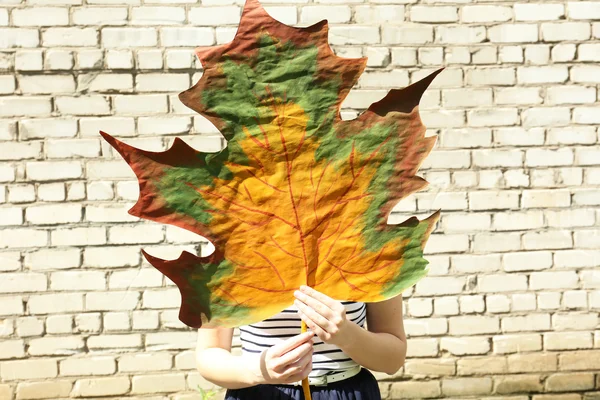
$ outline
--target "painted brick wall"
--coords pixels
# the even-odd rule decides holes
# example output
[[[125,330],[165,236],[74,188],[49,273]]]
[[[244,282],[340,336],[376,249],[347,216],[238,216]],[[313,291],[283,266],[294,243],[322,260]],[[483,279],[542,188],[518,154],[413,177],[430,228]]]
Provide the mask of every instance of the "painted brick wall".
[[[351,0],[310,1],[306,0],[264,0],[269,12],[284,23],[305,26],[326,17],[331,23],[330,40],[336,53],[348,57],[369,56],[369,68],[344,104],[344,118],[350,118],[393,87],[403,87],[443,65],[447,67],[427,91],[421,105],[422,118],[439,143],[420,171],[432,186],[398,204],[392,221],[442,208],[443,216],[426,249],[432,263],[430,275],[405,294],[405,324],[409,340],[409,358],[397,376],[378,375],[385,398],[480,398],[504,400],[600,400],[600,190],[600,98],[600,2],[591,1]],[[195,332],[178,321],[179,289],[141,259],[140,247],[161,258],[176,258],[182,250],[209,252],[208,246],[184,230],[132,218],[126,212],[138,197],[135,175],[98,136],[100,128],[146,150],[165,150],[177,135],[199,150],[215,151],[225,145],[218,132],[204,119],[181,104],[176,95],[198,81],[201,71],[193,47],[230,41],[239,21],[241,1],[233,0],[61,0],[0,0],[0,399],[98,397],[188,400],[200,398],[192,390],[198,385],[209,388],[194,369]]]

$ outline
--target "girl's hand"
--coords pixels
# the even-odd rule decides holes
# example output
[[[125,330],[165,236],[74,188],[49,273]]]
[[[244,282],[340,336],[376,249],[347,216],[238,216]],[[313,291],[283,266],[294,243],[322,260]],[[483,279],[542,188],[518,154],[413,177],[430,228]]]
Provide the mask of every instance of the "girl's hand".
[[[314,351],[312,339],[314,336],[314,332],[306,332],[297,335],[264,350],[261,354],[258,365],[253,365],[251,369],[254,375],[258,378],[256,384],[289,384],[300,381],[307,377],[312,370],[312,356]]]
[[[350,342],[353,335],[352,329],[355,324],[347,319],[346,310],[343,304],[316,290],[302,284],[299,291],[293,292],[296,299],[294,303],[299,310],[298,313],[300,317],[306,324],[309,329],[316,333],[321,340],[326,343],[335,345],[341,348]]]

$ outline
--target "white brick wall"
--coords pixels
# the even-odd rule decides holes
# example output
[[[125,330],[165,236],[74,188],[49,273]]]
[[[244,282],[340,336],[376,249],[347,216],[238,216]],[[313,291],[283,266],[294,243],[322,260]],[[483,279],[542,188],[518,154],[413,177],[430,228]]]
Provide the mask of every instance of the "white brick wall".
[[[384,399],[425,398],[479,398],[505,400],[600,400],[600,146],[600,65],[600,0],[538,2],[454,0],[263,0],[270,14],[288,24],[303,26],[328,18],[332,48],[343,57],[369,56],[368,68],[343,104],[343,115],[351,117],[382,97],[388,89],[408,85],[441,66],[447,67],[424,94],[420,115],[431,133],[440,136],[435,149],[422,165],[421,174],[431,183],[428,189],[402,201],[390,218],[397,224],[409,215],[442,209],[442,218],[427,246],[431,274],[405,293],[405,326],[409,341],[407,364],[393,377],[377,373]],[[0,3],[0,399],[129,398],[196,399],[195,386],[212,387],[196,373],[193,351],[197,333],[177,321],[181,296],[173,283],[141,259],[140,248],[175,259],[183,248],[196,251],[196,237],[180,229],[144,221],[126,214],[138,195],[138,186],[132,171],[97,135],[101,129],[148,150],[163,151],[177,135],[200,150],[217,151],[224,143],[212,124],[181,104],[176,95],[200,79],[194,48],[228,42],[235,33],[243,1],[37,0],[8,0]]]

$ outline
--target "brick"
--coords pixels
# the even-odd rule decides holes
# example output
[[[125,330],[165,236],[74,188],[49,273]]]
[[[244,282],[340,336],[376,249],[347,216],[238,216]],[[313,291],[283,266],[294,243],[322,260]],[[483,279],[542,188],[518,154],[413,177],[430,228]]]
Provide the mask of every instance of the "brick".
[[[536,146],[544,144],[544,130],[541,128],[536,128],[524,129],[520,127],[508,127],[504,128],[499,128],[494,131],[494,144],[505,146]]]
[[[117,349],[140,348],[142,345],[142,339],[140,334],[115,334],[111,335],[107,334],[95,336],[90,336],[87,341],[88,348],[93,349]]]
[[[437,315],[459,315],[459,307],[458,302],[456,297],[447,297],[445,296],[434,299],[434,313]]]
[[[39,273],[31,273],[33,272],[25,273],[18,272],[16,273],[6,273],[2,274],[2,279],[0,282],[0,293],[36,292],[45,291],[47,290],[47,279],[45,274]]]
[[[492,379],[488,377],[483,377],[481,378],[466,378],[444,379],[442,381],[442,393],[446,396],[468,396],[488,394],[492,392]]]
[[[570,374],[553,374],[548,377],[545,382],[547,391],[552,392],[556,392],[577,391],[593,389],[595,384],[594,379],[594,375],[590,373],[572,373]]]
[[[58,373],[56,360],[50,359],[36,359],[34,360],[27,360],[5,361],[4,360],[0,374],[3,380],[9,381],[23,379],[36,379],[55,378]]]
[[[492,126],[497,126],[516,125],[519,121],[518,110],[511,108],[496,108],[492,109],[474,110],[467,111],[468,121],[469,125],[477,127]]]
[[[493,252],[502,252],[520,250],[521,248],[521,243],[520,234],[510,233],[480,233],[475,236],[473,242],[473,251],[478,253]]]
[[[486,299],[486,310],[491,313],[502,313],[509,312],[511,307],[510,306],[510,300],[508,296],[502,295],[487,295],[485,301]]]
[[[157,31],[153,28],[111,27],[101,29],[102,43],[103,48],[117,48],[140,47],[151,47],[157,45]],[[162,44],[168,46],[168,45],[164,43]]]
[[[568,12],[569,18],[577,20],[580,19],[586,20],[591,19],[597,19],[600,15],[600,3],[591,1],[583,3],[575,2],[567,2]]]
[[[136,308],[138,304],[140,295],[139,292],[131,290],[132,291],[91,292],[85,294],[86,300],[86,310],[91,311],[108,311],[131,310]]]
[[[86,207],[86,220],[93,222],[132,222],[140,220],[138,217],[134,217],[126,212],[131,208],[130,205],[125,205],[125,207],[121,205],[115,206],[90,206]]]
[[[434,31],[432,26],[414,23],[405,23],[400,26],[384,25],[382,29],[381,43],[388,45],[399,44],[403,45],[412,44],[420,44],[433,43],[434,37]]]
[[[508,272],[535,270],[542,270],[551,268],[553,264],[553,257],[551,252],[547,251],[534,251],[530,252],[520,252],[505,254],[503,257],[503,262],[504,270]]]
[[[108,100],[105,96],[95,95],[90,96],[70,97],[64,96],[56,98],[55,103],[58,110],[61,115],[99,115],[103,114],[106,115],[110,114],[110,108]]]
[[[574,189],[573,198],[573,205],[596,205],[600,202],[600,198],[598,197],[597,192],[595,192],[590,189]],[[576,241],[578,238],[578,232],[575,232]]]
[[[17,228],[15,229],[4,229],[3,233],[0,237],[0,248],[38,247],[42,247],[47,245],[48,241],[48,235],[47,231],[41,230],[22,228]]]
[[[428,6],[421,6],[415,5],[410,8],[410,20],[416,22],[453,22],[458,21],[458,11],[457,7],[449,6],[438,6],[434,7]]]
[[[581,280],[583,283],[583,288],[585,289],[596,288],[600,288],[600,273],[597,272],[599,271],[593,270],[583,270],[585,271],[581,271]]]
[[[533,290],[551,289],[566,288],[576,288],[578,285],[578,275],[573,271],[563,271],[553,272],[547,271],[549,272],[535,272],[530,275],[530,289]]]
[[[543,102],[543,99],[540,88],[530,87],[499,88],[496,89],[494,99],[496,104],[503,105],[507,104],[509,105],[528,104],[526,105],[535,104],[539,104]],[[520,130],[523,128],[507,128],[505,129]],[[522,140],[533,139],[528,137],[523,137]]]
[[[106,232],[104,227],[81,227],[79,228],[59,228],[51,232],[51,241],[53,245],[83,246],[88,245],[97,245],[106,243]]]
[[[414,375],[435,377],[440,376],[450,376],[455,374],[456,367],[454,360],[444,359],[426,359],[424,360],[407,360],[404,366],[405,372],[408,375]]]
[[[562,4],[545,4],[541,3],[539,4],[514,4],[515,20],[520,21],[534,21],[557,20],[565,16],[564,5]]]
[[[552,322],[554,330],[593,330],[597,327],[598,323],[598,314],[596,313],[577,314],[573,313],[569,314],[561,314],[555,313],[552,318]]]
[[[579,351],[567,352],[559,355],[559,370],[563,371],[567,370],[587,370],[596,371],[600,370],[600,350],[588,350],[586,351]]]
[[[8,208],[0,208],[0,225],[7,226],[17,226],[23,224],[23,209],[19,207],[12,207]]]
[[[106,281],[104,272],[94,271],[62,271],[60,272],[55,272],[51,274],[51,289],[56,290],[102,290],[106,289]]]
[[[426,299],[414,298],[408,300],[409,314],[415,317],[420,317],[431,316],[433,310],[433,306],[432,299]]]
[[[369,26],[349,25],[344,26],[335,26],[330,28],[330,43],[334,45],[361,44],[372,44],[380,42],[380,37],[379,30],[374,27]],[[393,41],[400,33],[395,33],[396,36],[388,32],[383,27],[384,44]],[[421,32],[406,31],[403,37],[409,40],[414,37],[420,36]]]
[[[167,74],[163,73],[159,74],[148,73],[136,75],[135,84],[135,88],[137,92],[160,92],[176,90],[185,90],[190,86],[188,74]]]
[[[75,329],[77,332],[88,333],[99,333],[101,328],[101,322],[100,313],[88,313],[75,316]]]
[[[405,324],[406,332],[409,337],[431,335],[442,334],[447,333],[448,327],[446,319],[442,318],[432,318],[424,319],[420,318],[418,319],[406,319]]]
[[[501,374],[507,372],[507,365],[505,357],[491,357],[468,357],[457,360],[458,375],[472,375]]]
[[[0,344],[0,359],[4,360],[16,358],[25,358],[25,345],[23,340],[19,339],[17,340],[3,340]]]
[[[461,22],[468,23],[502,22],[508,21],[512,19],[513,12],[510,7],[502,6],[480,5],[467,5],[462,8]]]
[[[484,354],[488,353],[491,347],[488,338],[476,337],[471,338],[467,337],[463,338],[451,337],[443,337],[440,341],[440,349],[448,351],[450,354],[459,356],[463,355]]]
[[[15,140],[17,136],[17,121],[0,121],[0,140],[6,140],[8,141]]]
[[[83,311],[83,298],[82,294],[76,293],[58,293],[56,294],[51,294],[31,295],[28,304],[30,314],[48,314],[74,312]]]
[[[32,76],[18,76],[19,85],[23,94],[41,94],[70,93],[75,91],[75,79],[70,75],[34,75]]]
[[[158,333],[149,333],[145,335],[145,342],[146,350],[151,351],[157,350],[182,349],[191,349],[195,348],[197,340],[197,332],[162,332]]]
[[[70,355],[79,353],[84,350],[84,341],[82,337],[76,336],[69,337],[49,337],[35,338],[30,340],[29,343],[28,353],[35,356],[42,355]]]
[[[170,374],[151,375],[139,376],[134,376],[132,379],[132,393],[138,394],[151,393],[161,393],[176,392],[185,390],[186,386],[185,377],[184,373],[174,373]]]
[[[523,235],[523,248],[527,250],[559,249],[573,248],[573,241],[571,231],[548,231],[546,232],[528,232]]]
[[[16,143],[7,142],[3,144],[3,150],[7,152],[0,155],[0,160],[12,160],[25,159],[42,158],[42,142]]]
[[[575,40],[576,41],[590,39],[591,33],[591,28],[589,23],[575,22],[562,22],[558,23],[541,23],[541,35],[543,40],[547,42],[554,42]]]
[[[52,111],[51,103],[49,98],[26,96],[28,97],[11,97],[3,96],[0,100],[0,117],[18,117],[22,116],[26,117],[41,116],[49,116]]]
[[[44,331],[44,325],[43,320],[36,317],[23,317],[17,319],[16,322],[17,335],[20,337],[41,336]]]
[[[522,197],[522,208],[545,208],[566,207],[570,206],[570,192],[567,190],[524,190]]]
[[[126,24],[127,20],[128,11],[126,7],[85,7],[83,8],[74,8],[72,11],[72,16],[73,24],[78,25],[102,26],[107,25],[122,25]]]
[[[68,397],[72,387],[72,382],[68,381],[58,380],[53,382],[22,382],[18,384],[16,393],[18,399],[35,399],[57,397]]]
[[[503,332],[535,331],[544,330],[550,330],[550,314],[539,314],[531,314],[524,316],[504,317],[501,322]]]
[[[358,24],[367,24],[391,22],[397,23],[405,20],[405,6],[401,5],[359,5],[355,7],[354,19]],[[315,13],[312,22],[319,22],[320,19],[327,18],[330,23],[335,23],[337,19],[343,18],[345,19],[348,14],[345,10],[336,10],[336,17],[331,16],[331,20],[329,16],[333,11],[331,6],[329,6],[331,13],[324,12],[318,19]],[[306,10],[312,7],[302,7],[302,14]]]
[[[494,316],[458,316],[458,317],[449,317],[449,330],[451,335],[471,335],[495,333],[499,332],[499,318]]]
[[[109,378],[79,379],[75,383],[71,396],[77,397],[100,396],[109,396],[126,394],[130,389],[130,384],[129,377],[111,377]]]
[[[593,340],[591,332],[549,332],[544,334],[544,348],[547,350],[567,350],[588,349],[593,347]]]
[[[438,340],[434,338],[435,339],[421,339],[409,338],[408,342],[409,344],[407,347],[407,357],[413,358],[420,357],[436,357],[438,354]]]
[[[123,355],[119,358],[118,363],[120,372],[137,372],[148,371],[171,370],[173,366],[173,356],[168,353],[151,353],[147,354],[129,354]]]
[[[478,287],[480,292],[488,293],[527,290],[527,278],[525,275],[507,274],[499,274],[497,275],[488,275],[480,276],[478,280]]]
[[[62,224],[78,222],[81,220],[82,212],[80,204],[58,204],[56,205],[44,205],[28,207],[25,212],[25,219],[32,224]]]
[[[539,392],[543,391],[543,385],[540,376],[536,375],[516,375],[514,376],[508,376],[498,377],[495,381],[495,391],[499,394],[508,394],[524,392]]]
[[[25,267],[33,271],[42,271],[44,270],[76,268],[80,265],[80,251],[77,249],[61,248],[63,249],[43,249],[28,253],[25,254],[24,263]]]
[[[22,297],[14,296],[6,297],[0,298],[0,315],[4,316],[5,315],[20,315],[24,313],[24,310]]]
[[[595,124],[599,123],[600,119],[596,114],[597,107],[576,107],[573,111],[573,122],[579,124]]]
[[[519,197],[518,193],[507,191],[478,191],[469,193],[469,208],[472,210],[489,210],[511,208],[518,208]]]
[[[73,333],[73,317],[70,315],[53,315],[46,318],[46,333],[51,334],[61,334],[66,333],[70,334]]]
[[[38,189],[38,199],[42,201],[55,202],[60,202],[66,200],[65,191],[65,185],[59,181],[55,183],[39,184]]]
[[[140,251],[138,247],[128,247],[121,246],[117,247],[110,247],[88,248],[84,249],[83,263],[83,267],[106,268],[136,266],[140,265]],[[112,255],[109,258],[108,254]]]
[[[442,226],[445,232],[456,232],[475,231],[490,230],[491,220],[491,216],[487,214],[449,214],[442,219]]]
[[[39,44],[39,36],[38,29],[22,28],[0,28],[0,48],[5,49],[16,48],[37,47]]]
[[[526,151],[525,161],[525,165],[530,167],[571,165],[573,163],[574,157],[572,150],[567,148],[557,150],[541,149],[531,149]]]
[[[108,375],[114,374],[116,370],[115,356],[95,356],[97,357],[75,358],[68,358],[59,362],[60,375],[63,376]]]
[[[105,332],[126,331],[131,330],[131,323],[130,318],[128,312],[110,312],[105,314],[103,324]]]
[[[35,201],[36,196],[35,189],[35,185],[25,184],[15,185],[8,186],[8,201],[11,203],[24,203],[31,202]]]
[[[569,124],[571,118],[570,110],[566,108],[553,107],[555,108],[529,108],[522,113],[523,126],[557,126]]]
[[[536,311],[536,298],[535,294],[531,293],[522,293],[520,294],[511,294],[511,300],[512,304],[511,311],[515,312],[524,311]]]
[[[56,28],[49,28],[42,32],[42,44],[46,47],[74,47],[97,46],[98,42],[98,30],[95,28],[62,27],[61,27]]]
[[[452,266],[455,271],[459,273],[466,273],[489,272],[497,271],[501,269],[500,256],[498,255],[470,255],[456,255],[452,256]]]
[[[114,96],[113,105],[115,112],[122,114],[137,114],[160,113],[166,113],[168,109],[166,96],[162,94],[146,94],[142,95],[135,95],[135,100],[132,95],[120,95]],[[133,128],[128,132],[133,133]],[[116,133],[113,128],[112,134]]]
[[[538,29],[536,24],[524,24],[514,23],[510,24],[497,25],[489,28],[488,32],[488,36],[491,42],[504,43],[525,43],[536,42],[538,39]]]
[[[521,67],[517,68],[517,79],[519,83],[524,84],[554,83],[563,83],[568,79],[569,75],[567,67],[558,65],[560,66],[535,66]]]
[[[548,131],[547,143],[552,145],[563,144],[595,144],[596,135],[593,127],[563,127],[561,128],[550,128]]]
[[[564,292],[562,302],[563,307],[568,309],[587,308],[587,292],[583,290],[573,290]]]
[[[517,353],[534,351],[538,351],[542,350],[542,336],[539,334],[514,334],[512,335],[503,335],[495,336],[491,339],[493,340],[494,353],[500,354]]]
[[[153,310],[151,311],[133,311],[133,321],[132,325],[134,330],[140,329],[147,330],[153,330],[158,329],[159,325],[158,312]]]
[[[560,307],[560,293],[554,292],[547,293],[538,293],[538,306],[540,310],[544,310],[557,309]]]
[[[175,25],[185,23],[186,19],[185,10],[184,8],[176,7],[144,6],[146,7],[132,7],[131,12],[131,25]],[[199,24],[197,19],[192,20],[192,15],[195,15],[194,11],[198,9],[192,8],[190,11],[190,23]],[[226,14],[230,14],[228,11]],[[222,10],[225,11],[226,8]]]
[[[0,252],[0,271],[6,272],[11,271],[16,271],[21,269],[21,253],[17,251],[18,252]]]
[[[403,398],[414,399],[437,397],[441,396],[441,390],[439,381],[411,381],[407,382],[393,382],[390,387],[390,398]]]
[[[215,42],[215,34],[213,28],[203,27],[165,27],[160,29],[160,41],[163,46],[168,47],[204,46],[212,46]],[[150,33],[144,33],[144,35],[148,36],[144,41],[144,46],[151,46]],[[115,42],[116,45],[119,42]]]
[[[19,122],[19,134],[21,140],[42,139],[46,138],[67,137],[74,137],[77,133],[77,121],[73,120],[57,119],[24,119]]]

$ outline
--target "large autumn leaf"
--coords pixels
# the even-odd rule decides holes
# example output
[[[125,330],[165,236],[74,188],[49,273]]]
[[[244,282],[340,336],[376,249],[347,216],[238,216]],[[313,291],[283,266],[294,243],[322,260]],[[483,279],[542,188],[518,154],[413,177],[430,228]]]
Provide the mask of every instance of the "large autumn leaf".
[[[134,148],[101,131],[105,139],[123,156],[140,180],[140,197],[129,213],[139,217],[181,227],[209,239],[217,249],[211,256],[201,258],[184,251],[177,260],[162,260],[143,252],[148,261],[178,285],[182,296],[180,320],[191,327],[233,327],[260,321],[293,304],[293,291],[304,283],[339,300],[378,302],[399,294],[425,275],[427,262],[423,257],[423,247],[438,218],[438,212],[421,221],[414,217],[399,225],[387,225],[388,214],[398,201],[426,185],[426,181],[414,175],[436,140],[426,136],[417,108],[422,94],[440,70],[403,90],[393,90],[354,120],[340,120],[340,104],[365,68],[366,59],[346,59],[335,56],[328,45],[326,20],[307,28],[291,28],[271,18],[255,0],[247,1],[235,40],[225,45],[196,49],[205,71],[198,84],[180,94],[181,102],[209,119],[229,141],[225,149],[217,153],[200,153],[177,138],[166,152],[151,152]]]

